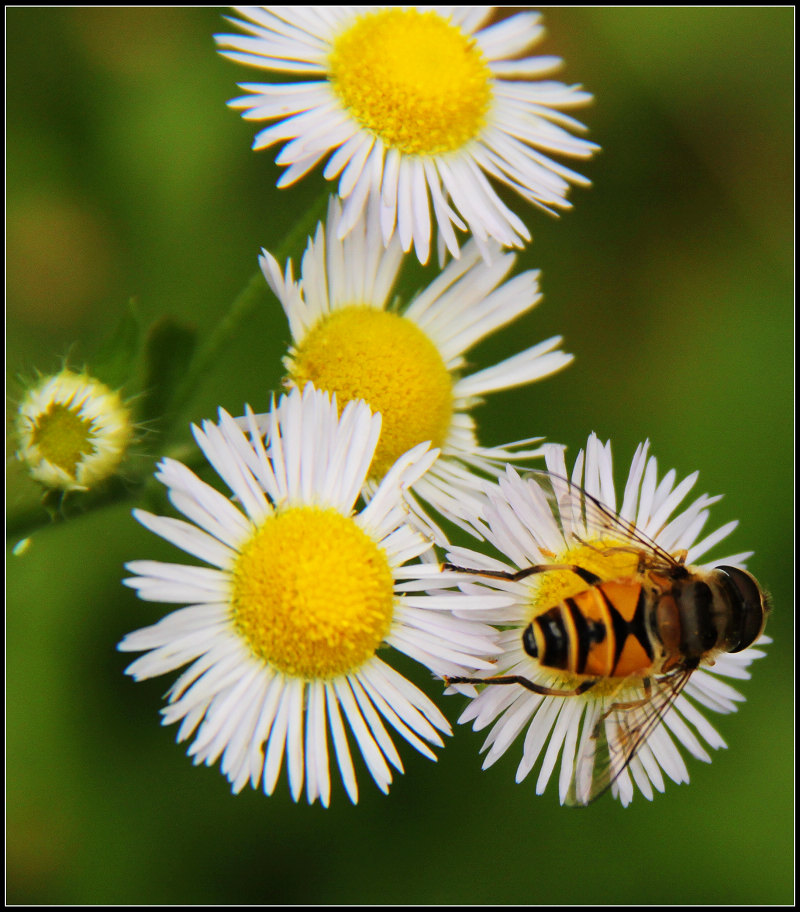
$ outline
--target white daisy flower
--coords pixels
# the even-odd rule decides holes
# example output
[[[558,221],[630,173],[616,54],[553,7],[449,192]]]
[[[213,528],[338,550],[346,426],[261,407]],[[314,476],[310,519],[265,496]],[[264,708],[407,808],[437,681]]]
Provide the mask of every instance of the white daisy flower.
[[[572,134],[586,129],[563,110],[582,106],[592,98],[579,87],[541,79],[561,66],[560,58],[524,56],[543,34],[539,13],[523,12],[482,28],[494,13],[494,7],[238,7],[242,19],[229,20],[248,35],[219,35],[215,37],[226,58],[263,69],[291,75],[293,82],[240,84],[246,95],[229,102],[249,120],[275,122],[257,135],[252,148],[259,150],[286,141],[276,161],[287,168],[277,186],[290,186],[326,157],[325,178],[339,181],[339,196],[346,201],[338,237],[353,229],[370,194],[380,198],[380,231],[386,245],[397,230],[406,252],[413,244],[421,263],[428,260],[431,235],[431,206],[439,231],[440,257],[445,244],[455,258],[459,253],[454,227],[471,232],[484,256],[490,256],[489,237],[506,246],[523,246],[531,237],[524,223],[499,199],[488,178],[507,184],[529,202],[548,211],[570,208],[566,198],[571,183],[588,185],[587,179],[550,158],[551,154],[588,158],[599,147]]]
[[[32,477],[47,487],[68,491],[83,491],[95,486],[116,472],[133,437],[133,426],[130,413],[117,392],[87,374],[64,369],[57,374],[42,378],[25,392],[17,411],[16,426],[18,441],[17,457],[26,464]]]
[[[332,197],[326,227],[320,224],[303,257],[301,279],[294,282],[291,260],[284,273],[272,255],[264,251],[260,261],[265,277],[287,314],[293,343],[285,360],[287,386],[303,387],[307,381],[335,393],[340,403],[362,398],[383,415],[383,430],[369,475],[368,490],[372,490],[395,460],[408,449],[427,439],[442,452],[434,466],[414,485],[414,494],[456,523],[462,510],[477,509],[475,471],[497,478],[506,462],[539,456],[541,449],[525,449],[532,439],[494,448],[479,446],[471,412],[484,395],[541,379],[568,365],[573,357],[558,349],[563,338],[554,337],[534,345],[494,366],[461,377],[466,352],[481,340],[539,303],[538,271],[527,271],[503,283],[516,258],[498,251],[491,265],[482,260],[476,244],[467,243],[460,259],[450,263],[432,284],[399,310],[389,299],[404,257],[397,238],[384,249],[377,230],[378,208],[374,203],[356,228],[340,241],[341,204]],[[424,528],[440,542],[447,541],[413,498],[412,505]]]
[[[457,673],[494,651],[491,629],[478,622],[454,618],[447,608],[453,599],[432,597],[420,591],[435,582],[438,567],[404,565],[427,549],[430,543],[406,524],[401,492],[429,467],[437,455],[423,444],[397,460],[362,511],[353,512],[379,436],[381,420],[362,403],[350,403],[338,417],[337,403],[310,386],[284,396],[272,410],[266,448],[250,417],[251,440],[222,409],[219,424],[206,422],[193,433],[209,462],[233,492],[233,500],[215,490],[178,461],[163,459],[156,474],[187,521],[133,511],[143,525],[209,566],[133,561],[126,566],[135,576],[124,581],[144,599],[185,605],[156,624],[125,636],[118,649],[145,653],[125,670],[138,681],[190,665],[168,691],[168,704],[162,711],[164,724],[179,722],[178,741],[194,736],[189,752],[195,763],[220,764],[236,793],[248,783],[272,794],[285,758],[292,797],[298,800],[305,786],[308,801],[330,804],[329,735],[345,789],[354,803],[358,793],[346,726],[378,788],[387,793],[394,768],[402,772],[402,763],[389,732],[392,728],[424,755],[436,759],[428,745],[441,746],[440,732],[451,733],[446,719],[428,697],[378,655],[379,648],[391,645],[439,675]]]
[[[517,781],[524,780],[541,758],[535,791],[540,795],[556,773],[561,803],[584,805],[608,789],[627,806],[637,787],[647,799],[665,788],[665,776],[679,783],[690,780],[680,747],[704,762],[711,759],[707,749],[725,747],[725,742],[697,707],[728,713],[744,698],[722,679],[749,679],[748,665],[765,653],[749,644],[771,642],[761,634],[769,605],[753,579],[742,567],[747,553],[700,565],[694,563],[738,525],[733,521],[700,540],[701,530],[717,497],[702,496],[673,516],[695,481],[697,472],[677,484],[673,469],[659,483],[655,457],[647,458],[647,442],[636,451],[617,515],[610,446],[591,436],[568,482],[562,449],[547,446],[547,471],[523,480],[510,466],[500,484],[488,487],[481,518],[473,518],[473,528],[507,558],[501,561],[466,549],[452,549],[447,558],[454,565],[496,574],[461,584],[464,593],[457,614],[490,620],[502,629],[503,655],[489,676],[502,686],[484,686],[458,720],[479,730],[491,724],[484,767],[492,765],[524,730],[525,734]],[[477,604],[469,614],[469,599],[495,590],[513,597],[512,607],[486,612]],[[453,679],[460,689],[488,676],[483,672],[474,677]]]

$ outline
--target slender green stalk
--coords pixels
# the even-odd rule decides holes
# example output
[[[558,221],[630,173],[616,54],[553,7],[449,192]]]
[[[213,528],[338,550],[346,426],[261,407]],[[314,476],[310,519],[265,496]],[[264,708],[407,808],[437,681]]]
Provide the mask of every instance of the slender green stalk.
[[[170,406],[171,426],[165,430],[162,443],[174,437],[176,431],[184,430],[185,422],[180,421],[180,417],[188,403],[195,393],[203,378],[208,375],[214,364],[218,362],[219,353],[234,335],[239,327],[255,309],[259,303],[267,303],[267,287],[263,274],[259,271],[250,278],[247,284],[234,300],[228,311],[197,349],[187,372],[176,390]]]
[[[218,361],[219,353],[258,305],[266,302],[268,290],[264,275],[258,270],[232,303],[228,311],[198,349],[183,380],[176,390],[170,409],[171,427],[164,432],[164,440],[173,439],[176,430],[180,431],[185,423],[181,419],[182,413],[204,379]],[[273,254],[280,263],[301,246],[307,236],[311,235],[317,221],[323,216],[329,195],[327,189],[322,196],[318,197],[296,224]]]

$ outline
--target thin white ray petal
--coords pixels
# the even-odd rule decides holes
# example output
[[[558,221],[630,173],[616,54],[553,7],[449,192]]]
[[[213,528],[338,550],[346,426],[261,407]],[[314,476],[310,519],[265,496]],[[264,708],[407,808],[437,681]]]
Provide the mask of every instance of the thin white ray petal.
[[[289,679],[287,683],[288,697],[287,717],[287,763],[290,788],[292,797],[295,802],[299,801],[302,792],[304,779],[304,760],[303,723],[305,692],[305,682],[297,679]]]
[[[306,715],[307,719],[306,740],[306,775],[308,800],[311,804],[318,795],[322,805],[328,808],[330,800],[330,783],[327,742],[327,727],[325,713],[325,700],[324,685],[319,681],[313,681],[308,684],[309,701]]]
[[[391,773],[378,746],[364,720],[360,708],[354,698],[347,678],[334,680],[333,685],[335,692],[357,742],[363,758],[371,775],[381,791],[387,794],[392,780]]]
[[[364,718],[369,726],[372,735],[385,756],[392,765],[402,773],[403,767],[401,759],[372,702],[357,677],[350,677],[349,682]]]
[[[338,700],[332,684],[325,682],[325,693],[329,722],[334,745],[334,749],[341,776],[349,798],[354,805],[358,803],[358,792],[353,765],[339,709]]]
[[[276,714],[268,735],[263,778],[263,787],[265,794],[271,795],[274,791],[283,762],[283,758],[286,745],[286,739],[290,707],[290,697],[285,680],[279,694]]]
[[[364,675],[363,670],[357,673],[357,679],[377,709],[395,730],[418,751],[430,759],[436,760],[436,756],[433,752],[402,720],[389,701],[394,698],[394,694],[389,694],[390,700],[382,694],[380,689],[382,682],[378,681],[377,688],[368,676]]]
[[[236,559],[236,553],[230,548],[189,523],[169,517],[160,517],[136,508],[132,514],[142,525],[182,550],[208,563],[225,570],[230,569]]]

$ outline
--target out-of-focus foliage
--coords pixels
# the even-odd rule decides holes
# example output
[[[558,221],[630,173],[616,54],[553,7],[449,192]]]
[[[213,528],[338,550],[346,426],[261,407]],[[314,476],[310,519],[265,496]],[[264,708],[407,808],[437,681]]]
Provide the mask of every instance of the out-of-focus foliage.
[[[479,413],[483,438],[493,444],[537,433],[568,445],[573,456],[592,430],[613,441],[620,478],[637,442],[648,436],[664,470],[699,471],[702,490],[726,495],[713,514],[717,525],[739,517],[728,551],[755,550],[749,566],[772,594],[775,608],[767,631],[776,641],[741,689],[748,699],[736,716],[713,718],[729,745],[709,766],[689,759],[692,782],[625,810],[606,798],[583,812],[558,807],[554,789],[537,798],[534,778],[514,784],[519,748],[486,773],[480,770],[481,735],[460,728],[435,765],[405,750],[406,771],[385,798],[364,779],[361,801],[354,809],[337,786],[330,811],[293,805],[283,782],[273,798],[248,791],[234,798],[219,770],[193,769],[173,732],[156,724],[166,680],[133,685],[114,646],[125,632],[153,621],[168,609],[140,602],[119,584],[125,559],[176,559],[176,553],[129,518],[150,492],[111,505],[36,531],[23,555],[9,556],[7,638],[7,900],[18,903],[456,903],[619,904],[788,903],[792,899],[793,601],[792,502],[793,12],[792,8],[561,8],[545,11],[550,36],[539,51],[565,57],[564,81],[581,82],[597,96],[595,106],[580,114],[604,152],[583,168],[595,187],[573,193],[574,210],[558,220],[524,210],[535,241],[520,257],[520,268],[541,267],[545,299],[535,312],[473,353],[475,364],[488,364],[550,334],[563,333],[576,364],[548,382],[495,396]],[[259,77],[215,55],[211,34],[226,29],[221,10],[177,8],[16,8],[7,9],[7,355],[11,409],[18,375],[86,363],[118,326],[132,296],[143,326],[165,317],[206,337],[256,270],[259,247],[274,249],[326,188],[318,171],[291,190],[278,192],[271,154],[248,151],[255,129],[225,107],[238,82]],[[185,421],[267,404],[289,335],[278,304],[268,294],[195,388]],[[39,492],[9,460],[8,525],[35,508]],[[453,723],[464,706],[452,696],[443,705]],[[424,277],[412,266],[404,287],[414,289]]]

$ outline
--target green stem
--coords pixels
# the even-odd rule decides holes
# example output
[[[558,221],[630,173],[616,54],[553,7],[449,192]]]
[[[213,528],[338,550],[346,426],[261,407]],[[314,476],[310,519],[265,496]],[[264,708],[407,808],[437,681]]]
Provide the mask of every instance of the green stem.
[[[164,439],[169,441],[174,435],[175,429],[183,429],[185,422],[180,420],[187,405],[199,388],[204,378],[210,375],[214,366],[218,361],[220,351],[234,335],[238,328],[261,302],[266,303],[268,286],[260,269],[251,278],[245,287],[234,300],[229,310],[198,349],[183,380],[176,390],[170,407],[171,429],[164,432]],[[279,263],[283,263],[312,233],[317,222],[323,217],[329,196],[327,189],[324,194],[318,197],[283,240],[273,254]]]
[[[171,401],[169,411],[173,417],[170,430],[164,433],[164,441],[172,437],[176,428],[185,429],[185,423],[179,420],[187,404],[196,392],[204,377],[208,375],[218,361],[219,353],[233,336],[240,325],[256,307],[261,302],[265,303],[267,299],[267,286],[263,274],[259,271],[251,277],[244,289],[237,295],[228,311],[197,350],[182,381],[178,386]]]

